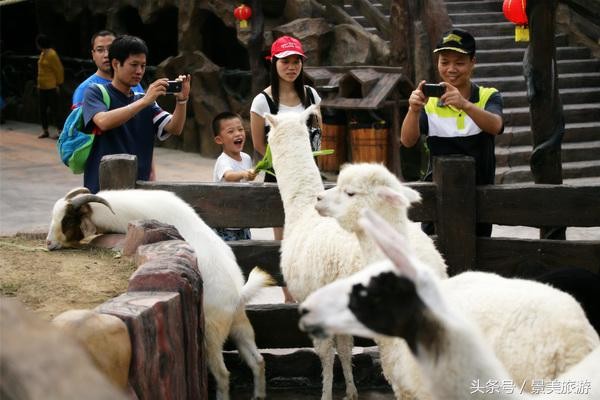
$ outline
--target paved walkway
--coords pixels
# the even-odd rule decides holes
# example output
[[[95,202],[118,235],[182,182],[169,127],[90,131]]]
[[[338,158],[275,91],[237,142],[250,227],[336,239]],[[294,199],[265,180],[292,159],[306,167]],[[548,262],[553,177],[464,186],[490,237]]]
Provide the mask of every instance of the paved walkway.
[[[9,235],[19,232],[42,231],[47,230],[54,202],[72,188],[83,185],[83,175],[74,175],[60,161],[56,148],[56,141],[51,139],[38,139],[37,135],[42,131],[39,125],[10,121],[0,126],[0,235]],[[215,160],[203,157],[197,154],[162,148],[155,148],[158,179],[169,181],[211,181],[213,168]]]
[[[37,135],[42,132],[39,125],[10,121],[0,126],[0,235],[10,235],[20,232],[43,232],[47,231],[54,202],[72,188],[82,185],[82,175],[74,175],[61,163],[56,150],[56,141],[51,139],[38,139]],[[162,148],[155,149],[158,180],[175,181],[211,181],[214,160],[203,157],[197,154]],[[493,236],[529,238],[538,238],[538,229],[523,227],[494,226]],[[568,228],[567,237],[573,240],[600,240],[600,228]],[[252,236],[257,239],[272,239],[272,229],[255,229]]]

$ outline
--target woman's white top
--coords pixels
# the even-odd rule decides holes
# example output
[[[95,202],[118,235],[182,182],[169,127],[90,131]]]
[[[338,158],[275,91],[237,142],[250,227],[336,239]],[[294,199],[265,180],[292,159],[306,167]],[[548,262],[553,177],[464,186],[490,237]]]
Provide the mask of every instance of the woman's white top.
[[[262,93],[259,93],[253,100],[250,111],[253,112],[263,118],[266,113],[270,113],[269,105],[265,97]],[[278,114],[285,113],[302,113],[305,109],[304,105],[301,103],[295,106],[291,107],[280,103],[279,106]],[[321,98],[318,94],[315,89],[309,86],[306,86],[308,90],[311,90],[315,101],[314,104],[319,105],[321,101]],[[265,119],[265,127],[269,124]]]

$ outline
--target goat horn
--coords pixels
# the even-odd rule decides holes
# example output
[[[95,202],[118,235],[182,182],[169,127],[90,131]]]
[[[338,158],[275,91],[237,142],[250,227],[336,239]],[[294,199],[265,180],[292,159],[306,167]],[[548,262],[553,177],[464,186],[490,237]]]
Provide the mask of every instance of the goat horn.
[[[79,187],[69,191],[65,196],[64,199],[67,200],[71,199],[80,194],[89,194],[90,192],[88,188],[83,187]]]
[[[99,196],[93,194],[84,194],[76,197],[70,202],[75,209],[79,209],[83,205],[91,202],[95,202],[100,203],[104,205],[114,214],[115,214],[110,205],[105,199]]]

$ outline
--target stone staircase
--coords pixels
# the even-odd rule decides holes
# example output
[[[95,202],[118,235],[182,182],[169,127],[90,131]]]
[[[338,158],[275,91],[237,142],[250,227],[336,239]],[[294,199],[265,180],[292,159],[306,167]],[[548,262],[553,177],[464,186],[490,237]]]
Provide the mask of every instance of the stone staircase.
[[[529,162],[532,146],[529,111],[522,62],[527,43],[514,43],[514,25],[504,18],[501,0],[446,0],[448,11],[454,26],[468,30],[477,38],[477,63],[473,79],[477,84],[494,87],[501,91],[504,100],[505,132],[495,140],[497,161],[496,183],[532,182],[533,178],[530,171]],[[600,178],[600,60],[592,58],[588,48],[569,45],[566,34],[557,33],[556,37],[559,93],[561,97],[566,124],[562,147],[562,157],[563,179]]]
[[[344,0],[343,9],[345,12],[367,32],[378,35],[384,40],[389,41],[389,37],[385,30],[389,30],[390,6],[391,0]],[[386,25],[385,27],[381,27],[382,23]]]

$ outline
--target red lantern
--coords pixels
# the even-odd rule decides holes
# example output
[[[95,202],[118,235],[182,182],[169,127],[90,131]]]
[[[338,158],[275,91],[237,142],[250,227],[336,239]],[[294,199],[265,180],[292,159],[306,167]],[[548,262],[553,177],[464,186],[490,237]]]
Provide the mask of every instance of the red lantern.
[[[240,29],[247,29],[249,25],[247,20],[251,17],[252,13],[252,12],[251,8],[244,4],[241,5],[234,9],[234,16],[239,22]]]
[[[526,12],[526,0],[504,0],[503,5],[503,13],[508,20],[516,24],[515,31],[515,41],[529,41],[528,19]]]

